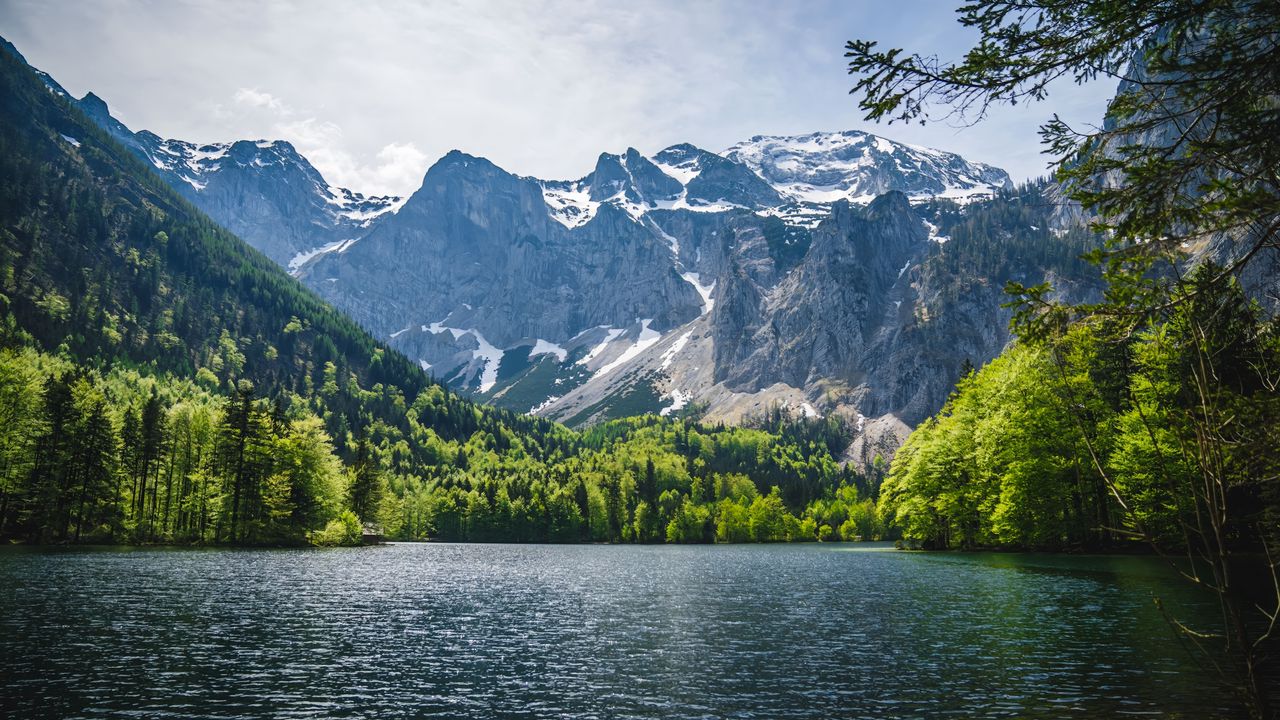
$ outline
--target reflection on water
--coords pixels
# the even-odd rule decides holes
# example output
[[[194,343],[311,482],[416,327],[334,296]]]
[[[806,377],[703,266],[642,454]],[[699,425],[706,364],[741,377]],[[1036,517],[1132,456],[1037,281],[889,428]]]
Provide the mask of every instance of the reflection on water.
[[[724,717],[763,718],[1224,716],[1224,693],[1181,644],[1151,603],[1156,593],[1187,617],[1207,613],[1150,558],[906,553],[858,545],[668,547],[463,545],[393,545],[379,548],[318,550],[0,550],[0,710],[11,716],[148,717]]]

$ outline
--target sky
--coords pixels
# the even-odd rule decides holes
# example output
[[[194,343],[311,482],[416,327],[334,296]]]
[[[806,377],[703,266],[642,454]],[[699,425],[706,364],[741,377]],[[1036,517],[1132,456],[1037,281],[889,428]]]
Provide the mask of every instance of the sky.
[[[888,138],[943,149],[1004,168],[1018,181],[1046,173],[1036,129],[1054,113],[1080,125],[1097,122],[1115,84],[1058,84],[1044,103],[995,109],[980,124],[879,125],[862,120],[843,55],[845,41],[860,38],[957,60],[975,38],[954,19],[959,0],[838,1],[640,0],[625,3],[561,0],[415,2],[330,0],[247,2],[239,0],[5,0],[0,3],[0,34],[77,97],[92,90],[129,128],[200,143],[246,139],[290,140],[333,184],[372,194],[408,194],[418,187],[427,168],[452,148],[487,158],[511,172],[548,179],[576,179],[591,171],[599,154],[634,147],[647,155],[682,141],[717,152],[751,136],[862,129]]]

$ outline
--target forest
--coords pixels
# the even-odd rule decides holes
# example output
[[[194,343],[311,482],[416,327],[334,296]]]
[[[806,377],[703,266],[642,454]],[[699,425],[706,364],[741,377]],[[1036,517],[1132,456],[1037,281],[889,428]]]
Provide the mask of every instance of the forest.
[[[896,456],[882,490],[880,511],[887,521],[902,528],[905,538],[931,548],[1009,547],[1059,550],[1094,549],[1153,540],[1166,549],[1188,548],[1187,534],[1204,522],[1196,517],[1200,453],[1206,432],[1226,432],[1230,442],[1212,461],[1227,479],[1225,500],[1236,509],[1224,531],[1239,546],[1260,548],[1260,528],[1280,528],[1280,497],[1272,480],[1280,471],[1275,431],[1280,425],[1280,400],[1275,391],[1280,372],[1280,325],[1244,294],[1238,283],[1217,280],[1218,269],[1206,264],[1190,278],[1183,298],[1166,317],[1133,333],[1120,333],[1115,323],[1100,320],[1076,324],[1052,341],[1018,343],[990,364],[962,379],[947,405],[912,434]],[[1203,384],[1185,382],[1200,361],[1213,365]]]
[[[674,420],[650,416],[612,422],[580,434],[555,425],[545,442],[550,452],[505,428],[479,431],[464,440],[443,439],[428,420],[477,410],[459,397],[433,385],[404,412],[412,436],[435,461],[413,466],[406,439],[384,427],[365,435],[333,438],[326,428],[325,395],[260,397],[250,380],[239,380],[229,393],[190,380],[119,367],[104,371],[28,347],[0,349],[0,478],[0,530],[7,537],[45,543],[359,544],[365,522],[396,539],[548,542],[758,542],[872,539],[883,533],[865,478],[835,464],[830,448],[844,441],[846,429],[837,421],[817,422],[789,418],[781,409],[771,413],[772,429],[707,427],[688,419]]]
[[[1275,717],[1280,651],[1280,218],[1280,5],[1271,0],[1136,3],[1104,0],[1034,3],[975,0],[958,9],[958,21],[979,40],[954,62],[854,39],[845,48],[855,93],[868,121],[977,123],[994,107],[1044,101],[1057,82],[1108,80],[1118,86],[1099,124],[1075,128],[1054,114],[1040,132],[1054,175],[965,208],[937,200],[916,207],[947,240],[931,246],[920,273],[941,294],[923,303],[977,296],[975,276],[1006,283],[1015,341],[980,369],[966,364],[945,406],[914,429],[891,461],[863,470],[838,462],[855,431],[844,418],[803,419],[778,406],[740,426],[703,423],[694,407],[677,417],[637,416],[579,429],[479,404],[441,385],[193,207],[15,58],[0,51],[0,506],[0,541],[32,544],[359,545],[367,533],[394,539],[475,542],[719,543],[899,540],[907,549],[1151,553],[1210,606],[1213,620],[1193,625],[1154,598],[1156,606],[1193,658],[1239,689],[1252,717]],[[781,224],[769,223],[766,239],[780,264],[793,263],[804,244],[779,243]],[[1026,286],[1030,266],[1047,270],[1042,284]]]

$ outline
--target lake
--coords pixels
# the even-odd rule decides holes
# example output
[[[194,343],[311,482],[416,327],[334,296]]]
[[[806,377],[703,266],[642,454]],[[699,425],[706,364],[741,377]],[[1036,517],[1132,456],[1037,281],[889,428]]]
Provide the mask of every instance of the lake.
[[[907,553],[876,545],[845,544],[754,546],[584,546],[396,544],[373,548],[273,550],[199,549],[2,549],[0,555],[0,711],[12,717],[405,717],[740,718],[1023,717],[1225,717],[1226,694],[1188,652],[1151,602],[1155,592],[1189,618],[1206,614],[1153,558]]]

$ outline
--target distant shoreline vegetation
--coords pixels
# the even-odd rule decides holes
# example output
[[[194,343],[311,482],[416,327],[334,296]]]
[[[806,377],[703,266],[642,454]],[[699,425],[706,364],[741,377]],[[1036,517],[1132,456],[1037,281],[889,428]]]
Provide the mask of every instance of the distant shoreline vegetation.
[[[369,522],[387,539],[525,542],[780,542],[871,539],[885,536],[866,477],[836,463],[831,450],[847,442],[847,428],[838,420],[806,421],[776,409],[755,428],[705,427],[690,420],[649,416],[616,421],[577,434],[557,425],[546,441],[556,450],[538,457],[523,438],[503,428],[447,442],[415,418],[448,416],[461,400],[437,387],[423,393],[409,413],[414,432],[437,463],[413,473],[392,469],[405,442],[386,432],[334,441],[327,428],[336,420],[320,400],[285,394],[271,401],[257,397],[252,383],[240,380],[228,394],[217,386],[119,365],[105,371],[29,347],[0,350],[0,459],[4,481],[0,510],[0,535],[9,540],[38,544],[360,545]]]

